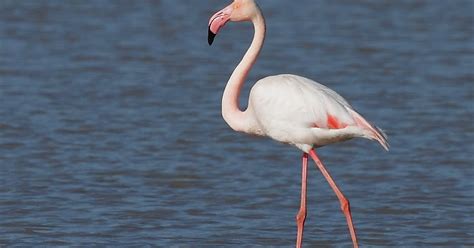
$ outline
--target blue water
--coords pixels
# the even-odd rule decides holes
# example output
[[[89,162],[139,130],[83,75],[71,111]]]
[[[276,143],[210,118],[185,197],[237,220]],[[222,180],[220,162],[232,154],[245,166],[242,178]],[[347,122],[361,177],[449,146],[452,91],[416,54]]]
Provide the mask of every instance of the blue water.
[[[253,31],[250,24],[229,23],[220,33],[212,47],[207,46],[207,21],[213,13],[226,5],[226,1],[111,1],[32,1],[1,0],[0,5],[0,247],[76,246],[83,247],[123,246],[128,247],[293,247],[296,234],[295,216],[299,206],[300,176],[300,153],[297,149],[265,139],[251,137],[233,132],[220,117],[220,100],[225,83],[251,40]],[[473,121],[474,3],[469,0],[429,0],[299,1],[295,2],[262,0],[260,4],[267,19],[267,39],[259,60],[252,71],[242,97],[244,104],[252,82],[270,74],[293,73],[315,79],[339,92],[370,120],[387,131],[392,150],[386,153],[374,142],[355,140],[319,149],[319,154],[350,201],[361,247],[474,247]],[[309,170],[308,211],[304,237],[304,247],[351,247],[350,237],[336,197],[313,165]]]

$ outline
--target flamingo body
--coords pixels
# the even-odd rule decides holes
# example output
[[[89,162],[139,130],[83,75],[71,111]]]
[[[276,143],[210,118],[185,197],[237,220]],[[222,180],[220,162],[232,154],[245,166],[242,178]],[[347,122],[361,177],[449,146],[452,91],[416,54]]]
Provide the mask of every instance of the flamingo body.
[[[307,153],[314,146],[318,147],[356,137],[360,137],[377,140],[386,148],[388,147],[385,137],[382,131],[369,123],[359,114],[353,108],[344,98],[330,88],[304,77],[290,74],[282,74],[264,78],[258,81],[252,88],[250,92],[248,108],[249,118],[254,120],[247,131],[248,133],[267,136],[277,141],[294,145]]]

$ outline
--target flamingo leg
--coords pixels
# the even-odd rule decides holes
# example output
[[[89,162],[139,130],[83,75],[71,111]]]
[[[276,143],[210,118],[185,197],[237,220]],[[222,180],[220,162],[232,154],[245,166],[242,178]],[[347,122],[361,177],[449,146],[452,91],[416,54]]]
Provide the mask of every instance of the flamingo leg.
[[[307,180],[308,155],[307,153],[303,153],[302,158],[302,170],[301,195],[301,199],[300,208],[296,216],[297,228],[297,235],[296,246],[297,248],[301,248],[302,246],[303,234],[304,225],[306,217],[306,196],[307,188],[306,190]]]
[[[315,162],[317,166],[321,172],[328,182],[330,186],[333,190],[337,196],[339,200],[341,205],[341,209],[343,212],[346,218],[349,229],[353,244],[354,248],[358,248],[358,244],[356,234],[352,220],[352,218],[350,208],[350,204],[346,197],[345,197],[337,186],[336,184],[317,155],[314,149],[311,149],[309,153],[309,154]]]

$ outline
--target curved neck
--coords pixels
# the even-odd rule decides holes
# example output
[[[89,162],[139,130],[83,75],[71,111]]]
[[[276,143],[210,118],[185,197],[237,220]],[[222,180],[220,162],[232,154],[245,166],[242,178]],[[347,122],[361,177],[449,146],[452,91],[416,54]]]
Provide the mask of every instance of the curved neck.
[[[223,94],[222,103],[222,116],[231,128],[237,131],[246,131],[249,127],[248,115],[239,109],[239,100],[241,89],[249,72],[256,60],[263,45],[265,34],[265,21],[263,16],[259,10],[252,20],[254,28],[254,36],[251,44],[241,61],[235,69],[230,77]]]

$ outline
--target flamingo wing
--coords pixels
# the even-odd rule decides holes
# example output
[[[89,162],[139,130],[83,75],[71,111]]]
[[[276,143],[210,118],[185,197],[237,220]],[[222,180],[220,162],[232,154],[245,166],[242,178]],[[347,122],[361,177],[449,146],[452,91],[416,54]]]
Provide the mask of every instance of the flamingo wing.
[[[378,128],[367,121],[339,94],[327,87],[312,80],[299,76],[288,74],[283,74],[260,79],[252,88],[249,99],[249,107],[254,114],[258,124],[266,135],[283,142],[295,144],[323,145],[356,137],[363,137],[376,140],[387,150],[388,146],[385,134]],[[330,139],[323,141],[325,135]]]

